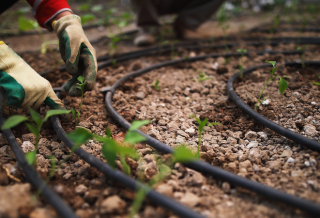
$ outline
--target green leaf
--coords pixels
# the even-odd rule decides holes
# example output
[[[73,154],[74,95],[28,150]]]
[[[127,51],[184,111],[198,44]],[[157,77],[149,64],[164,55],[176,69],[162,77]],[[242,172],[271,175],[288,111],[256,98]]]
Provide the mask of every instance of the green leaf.
[[[118,146],[117,149],[118,154],[121,156],[129,156],[135,159],[139,157],[139,156],[135,149],[128,147],[122,146]]]
[[[276,63],[276,61],[266,61],[268,60],[264,61],[270,64],[274,67]]]
[[[30,120],[26,117],[21,115],[15,115],[10,117],[9,117],[2,126],[1,129],[2,130],[11,128],[16,126],[21,123]]]
[[[72,110],[72,115],[75,120],[76,120],[76,116],[77,118],[76,113],[76,112],[74,108],[72,108],[71,112]]]
[[[117,144],[114,140],[110,139],[106,139],[104,145],[102,146],[102,150],[101,150],[103,154],[109,165],[113,168],[117,167],[116,166],[116,154],[118,145]]]
[[[25,123],[25,124],[29,130],[31,132],[36,136],[38,136],[40,133],[38,129],[33,125],[29,123]]]
[[[132,174],[131,173],[131,170],[127,163],[126,164],[125,157],[123,156],[121,156],[120,159],[124,172],[128,175]]]
[[[44,119],[45,122],[49,117],[59,115],[65,114],[69,114],[71,111],[72,110],[58,109],[53,109],[55,110],[51,110],[47,111],[46,115]]]
[[[80,76],[76,79],[80,82],[82,83],[80,84],[77,85],[81,85],[84,81],[84,77],[82,76]]]
[[[38,26],[38,23],[32,20],[26,19],[28,18],[20,17],[18,21],[18,28],[23,31],[27,31],[29,30],[38,28],[39,24]]]
[[[56,160],[54,156],[49,156],[49,158],[51,162],[51,168],[49,174],[49,178],[50,178],[55,174]]]
[[[185,146],[181,146],[177,148],[173,154],[174,161],[177,162],[184,163],[192,161],[197,159],[196,155],[192,153],[192,151]]]
[[[118,23],[118,27],[121,28],[122,28],[128,25],[129,23],[126,21],[122,21]]]
[[[213,123],[209,123],[208,126],[208,127],[214,125],[221,125],[223,123],[214,122]]]
[[[133,121],[128,131],[131,131],[136,130],[145,125],[146,125],[152,121],[150,120],[142,120],[140,121]]]
[[[83,25],[88,22],[95,19],[96,17],[94,15],[90,14],[86,14],[82,16],[81,17],[81,24]]]
[[[102,10],[103,8],[103,6],[99,4],[100,5],[94,5],[91,9],[92,12],[98,12]]]
[[[85,143],[89,140],[93,138],[93,137],[92,133],[91,133],[85,129],[83,128],[77,128],[76,130],[68,134],[68,136],[76,145],[80,145]]]
[[[28,164],[31,165],[36,165],[36,152],[35,150],[30,152],[29,152],[25,154],[25,158],[26,158]]]
[[[196,120],[200,126],[201,122],[201,120],[194,115],[190,114],[192,115],[189,115],[189,117],[194,117],[192,118],[196,119]]]
[[[310,82],[315,85],[320,86],[320,83],[316,82]]]
[[[139,211],[143,201],[150,190],[145,188],[141,188],[137,193],[130,209],[130,212],[129,217],[134,217],[138,212]]]
[[[129,131],[126,135],[124,141],[125,142],[129,143],[130,144],[135,144],[146,140],[147,138],[143,136],[137,132],[133,131]]]
[[[201,134],[201,131],[202,133],[204,127],[207,123],[208,122],[208,118],[205,118],[199,125],[199,134]]]
[[[40,114],[36,112],[36,111],[31,108],[29,108],[29,111],[31,116],[37,125],[41,125],[42,121]]]
[[[280,80],[279,85],[279,90],[282,95],[283,95],[288,86],[287,81],[283,79],[280,77],[279,76]]]
[[[79,10],[82,11],[88,11],[90,6],[89,4],[83,4],[79,6]]]
[[[111,138],[112,140],[112,133],[110,128],[108,126],[105,131],[105,133],[107,137],[107,138]]]

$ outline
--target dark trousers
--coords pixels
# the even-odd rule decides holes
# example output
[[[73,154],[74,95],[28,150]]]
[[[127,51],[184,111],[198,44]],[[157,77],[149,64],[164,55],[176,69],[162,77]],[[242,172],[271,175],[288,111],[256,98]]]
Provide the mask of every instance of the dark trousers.
[[[209,19],[214,12],[216,12],[225,0],[131,0],[132,5],[136,13],[137,17],[137,26],[142,27],[159,26],[158,17],[162,15],[175,14],[179,14],[175,22],[184,27],[188,29],[194,30],[198,27],[204,22]]]

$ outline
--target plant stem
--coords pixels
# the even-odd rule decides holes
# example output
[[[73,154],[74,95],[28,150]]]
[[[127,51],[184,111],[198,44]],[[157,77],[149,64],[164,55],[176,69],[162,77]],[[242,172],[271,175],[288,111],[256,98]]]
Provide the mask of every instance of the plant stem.
[[[276,77],[272,77],[272,75],[265,84],[260,94],[257,102],[255,106],[255,109],[253,110],[257,111],[257,108],[260,101],[260,99],[267,85],[271,80],[275,78]]]
[[[202,138],[202,132],[200,132],[199,135],[198,145],[197,150],[197,156],[199,159],[200,155],[199,153],[201,152],[199,152],[200,150],[200,146]]]

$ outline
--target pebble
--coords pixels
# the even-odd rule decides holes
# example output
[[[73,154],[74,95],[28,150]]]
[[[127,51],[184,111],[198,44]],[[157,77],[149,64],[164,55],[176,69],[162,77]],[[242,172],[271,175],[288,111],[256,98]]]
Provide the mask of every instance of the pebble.
[[[72,175],[71,173],[66,173],[63,177],[64,180],[68,180]]]
[[[291,157],[289,157],[287,161],[287,163],[294,163],[296,161]]]
[[[223,182],[222,185],[222,190],[226,193],[230,193],[231,187],[230,189],[230,184],[227,182]]]
[[[195,134],[195,130],[192,126],[191,128],[185,130],[185,132],[189,134],[191,136],[193,136]]]
[[[200,203],[200,198],[196,195],[190,192],[188,192],[181,198],[180,202],[185,205],[189,207],[193,207]]]
[[[253,131],[249,131],[245,134],[245,138],[249,140],[250,141],[254,141],[257,137],[257,133]]]
[[[36,138],[34,134],[32,133],[28,133],[30,134],[23,134],[22,137],[22,141],[29,141],[34,144],[35,142],[35,138]]]
[[[308,124],[304,126],[304,130],[307,135],[312,136],[316,135],[317,131],[316,132],[316,127],[310,124]]]
[[[267,134],[263,132],[259,132],[257,133],[260,139],[262,139],[262,141],[267,141],[268,139]]]
[[[173,193],[173,187],[169,185],[165,184],[161,184],[156,187],[156,191],[157,191],[161,194],[163,194],[167,196],[172,197]]]
[[[244,169],[251,168],[252,166],[251,162],[249,160],[245,160],[245,161],[239,163],[239,169],[243,168]]]
[[[83,195],[88,189],[85,185],[81,184],[79,185],[75,188],[75,192],[76,194]]]
[[[247,146],[248,149],[256,147],[258,147],[258,142],[256,141],[251,141]]]
[[[105,214],[112,213],[122,214],[123,213],[126,206],[126,202],[119,197],[120,196],[114,195],[107,198],[101,202],[100,209],[101,214]]]
[[[281,153],[280,157],[291,157],[293,152],[290,150],[284,150],[282,154]]]
[[[143,92],[137,92],[136,97],[139,99],[144,99],[145,97],[145,93]]]
[[[22,149],[24,153],[28,153],[29,152],[34,151],[35,147],[30,141],[24,141],[21,146]]]

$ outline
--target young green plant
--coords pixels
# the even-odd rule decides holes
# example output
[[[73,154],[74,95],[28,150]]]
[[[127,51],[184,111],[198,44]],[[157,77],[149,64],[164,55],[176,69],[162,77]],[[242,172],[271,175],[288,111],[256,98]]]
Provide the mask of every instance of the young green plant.
[[[259,96],[256,104],[254,110],[257,111],[257,109],[260,104],[260,100],[263,93],[266,87],[270,81],[278,77],[280,79],[279,84],[279,90],[282,95],[283,95],[288,86],[287,81],[282,78],[279,76],[274,76],[275,70],[276,72],[277,67],[275,67],[276,61],[266,61],[268,60],[264,61],[272,65],[273,67],[271,71],[270,72],[270,76],[268,80],[266,82]],[[266,100],[265,98],[264,100]]]
[[[71,109],[72,113],[72,114],[75,121],[75,126],[79,125],[78,124],[81,113],[81,108],[83,100],[84,94],[84,89],[87,82],[84,82],[84,77],[82,76],[80,76],[76,79],[80,82],[76,84],[78,85],[77,90],[78,88],[81,92],[81,99],[78,111],[76,111],[73,107],[72,110]]]
[[[157,90],[160,91],[161,89],[161,87],[159,85],[159,80],[155,80],[157,81],[153,82],[151,86]]]
[[[24,17],[20,17],[18,21],[18,26],[19,30],[24,31],[32,30],[32,29],[36,30],[39,34],[42,40],[41,48],[40,50],[42,54],[45,54],[47,51],[49,45],[58,45],[58,40],[53,40],[47,41],[43,32],[38,23],[32,20],[28,19]]]
[[[238,50],[236,51],[241,53],[241,64],[239,64],[240,74],[240,78],[244,77],[243,76],[243,54],[247,52],[247,49],[236,49]]]
[[[305,45],[307,46],[299,46],[295,49],[298,51],[299,51],[303,52],[301,54],[301,58],[302,68],[305,68],[305,49],[309,46]]]
[[[47,121],[49,117],[57,115],[67,114],[71,112],[70,110],[61,110],[63,109],[50,110],[46,112],[46,116],[42,120],[40,114],[31,108],[29,108],[30,116],[31,114],[31,119],[25,116],[21,115],[16,115],[9,117],[3,125],[2,124],[1,130],[3,130],[11,128],[16,126],[21,123],[24,123],[29,130],[35,135],[35,147],[34,151],[28,152],[25,156],[28,163],[28,164],[36,166],[36,154],[37,152],[40,135],[40,131],[43,124]]]
[[[197,79],[194,79],[199,82],[205,81],[213,78],[207,77],[206,76],[206,75],[204,71],[202,71],[199,75]]]
[[[209,118],[205,118],[202,122],[200,119],[193,115],[188,116],[190,117],[194,117],[192,118],[196,119],[197,123],[199,124],[198,131],[199,134],[198,139],[197,155],[198,159],[200,155],[200,147],[202,139],[202,134],[203,130],[206,125],[209,126],[207,127],[214,125],[218,125],[222,123],[213,122],[215,123],[210,123],[207,125],[208,119]]]

